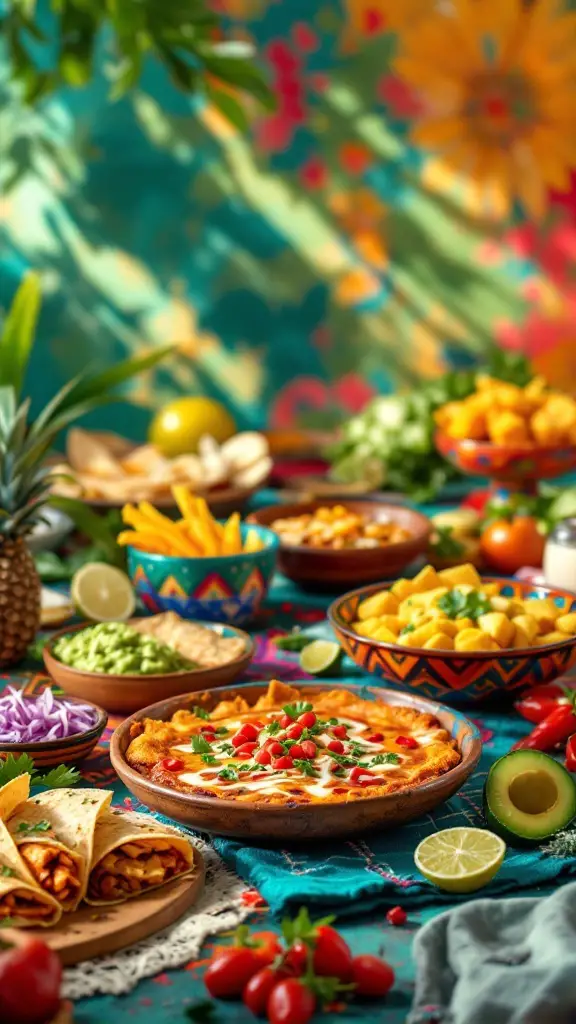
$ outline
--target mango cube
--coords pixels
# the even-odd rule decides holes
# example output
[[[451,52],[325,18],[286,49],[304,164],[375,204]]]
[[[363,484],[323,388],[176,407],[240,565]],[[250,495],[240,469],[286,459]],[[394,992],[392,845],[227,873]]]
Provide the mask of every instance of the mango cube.
[[[380,624],[379,618],[374,616],[368,619],[362,620],[358,620],[352,623],[352,629],[359,634],[368,636],[371,635],[372,631],[377,628]]]
[[[420,648],[424,646],[427,640],[439,632],[438,626],[437,622],[428,622],[418,626],[415,630],[400,635],[406,638],[404,642],[409,646]]]
[[[397,643],[397,635],[382,625],[381,625],[371,633],[371,637],[377,641],[389,643]]]
[[[394,614],[397,610],[399,601],[389,590],[384,590],[376,593],[362,601],[358,607],[357,612],[359,619],[364,620],[374,617],[379,617],[385,614]]]
[[[454,650],[454,640],[449,636],[444,633],[436,633],[425,642],[424,647],[427,649],[450,650]]]
[[[538,624],[536,620],[532,615],[525,614],[512,617],[512,624],[522,630],[523,633],[527,635],[530,643],[538,633]]]
[[[556,629],[569,635],[576,635],[576,613],[568,613],[558,617],[555,624]]]
[[[444,586],[440,586],[431,590],[414,594],[408,601],[411,601],[413,605],[425,608],[430,608],[438,603],[438,602],[444,595],[448,593],[448,588]]]
[[[547,633],[538,635],[534,640],[533,646],[537,646],[549,644],[553,644],[567,640],[567,635],[559,630],[553,630]]]
[[[401,602],[414,593],[413,586],[413,581],[403,578],[401,578],[394,583],[390,589],[390,592]]]
[[[549,598],[541,599],[529,599],[524,602],[524,612],[533,616],[536,620],[538,624],[540,632],[549,632],[553,630],[556,619],[560,616],[560,610],[556,604]]]
[[[467,629],[475,628],[475,623],[471,618],[467,617],[460,617],[453,620],[456,627],[456,632],[459,633]]]
[[[479,616],[478,621],[479,628],[493,638],[503,648],[509,647],[513,639],[514,633],[514,626],[503,612],[496,611]]]
[[[464,630],[456,635],[454,641],[455,651],[489,651],[498,649],[498,645],[494,639],[486,633],[479,629],[472,628]]]
[[[398,616],[396,615],[383,615],[378,620],[381,625],[396,635],[400,631],[402,624]]]
[[[474,566],[470,562],[462,565],[453,567],[441,571],[437,574],[442,584],[446,584],[450,587],[454,587],[460,584],[469,584],[474,588],[481,589],[481,580]]]
[[[412,581],[412,593],[416,594],[425,592],[441,586],[441,582],[435,569],[430,565],[426,565],[416,576]]]

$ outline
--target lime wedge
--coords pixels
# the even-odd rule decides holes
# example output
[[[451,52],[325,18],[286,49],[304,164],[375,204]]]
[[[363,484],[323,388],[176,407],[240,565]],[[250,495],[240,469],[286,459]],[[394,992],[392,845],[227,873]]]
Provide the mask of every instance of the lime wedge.
[[[317,639],[311,642],[302,649],[299,659],[300,667],[309,674],[316,676],[328,675],[336,671],[342,658],[343,653],[339,644],[333,641]]]
[[[470,893],[485,886],[497,873],[503,861],[506,849],[505,843],[500,837],[486,830],[475,828],[460,827],[443,830],[424,839],[417,847],[414,858],[417,867],[426,878],[445,891],[459,893]]]
[[[105,563],[95,562],[84,566],[75,573],[71,585],[71,595],[74,605],[80,614],[94,622],[125,621],[135,612],[135,595],[128,576],[119,569]]]

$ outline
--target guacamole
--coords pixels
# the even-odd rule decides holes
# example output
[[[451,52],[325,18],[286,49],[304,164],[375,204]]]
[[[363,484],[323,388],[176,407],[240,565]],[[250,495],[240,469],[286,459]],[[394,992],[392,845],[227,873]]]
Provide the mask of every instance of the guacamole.
[[[164,674],[198,667],[194,663],[182,657],[177,651],[149,635],[141,633],[123,622],[105,622],[64,636],[57,640],[53,648],[54,656],[66,665],[84,671],[123,675],[141,675]]]

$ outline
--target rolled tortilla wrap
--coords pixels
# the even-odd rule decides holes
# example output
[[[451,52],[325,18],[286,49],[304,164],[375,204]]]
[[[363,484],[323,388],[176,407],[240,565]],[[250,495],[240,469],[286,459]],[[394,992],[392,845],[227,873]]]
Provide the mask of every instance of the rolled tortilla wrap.
[[[194,871],[194,848],[189,839],[176,829],[163,825],[146,815],[116,810],[106,810],[99,820],[94,845],[93,857],[85,899],[87,903],[98,905],[118,903],[164,885],[176,878]]]
[[[62,910],[58,902],[51,896],[40,889],[21,857],[7,827],[2,819],[4,812],[17,806],[28,798],[30,777],[27,775],[13,780],[0,790],[0,924],[9,921],[19,927],[50,927],[58,922],[62,914]]]
[[[8,827],[20,855],[37,884],[56,899],[67,912],[75,910],[84,896],[88,879],[88,869],[91,862],[95,831],[99,817],[111,800],[113,792],[94,789],[63,789],[42,792],[19,805],[8,821]]]

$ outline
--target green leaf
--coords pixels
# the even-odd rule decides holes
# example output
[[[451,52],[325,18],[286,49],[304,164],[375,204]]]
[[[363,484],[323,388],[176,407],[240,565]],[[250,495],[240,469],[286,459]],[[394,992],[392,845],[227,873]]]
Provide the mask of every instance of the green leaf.
[[[37,274],[29,272],[23,280],[18,289],[5,319],[0,339],[0,384],[11,386],[17,399],[21,391],[35,338],[36,327],[41,303],[41,295],[40,280]]]
[[[238,781],[238,776],[237,772],[235,768],[231,766],[224,766],[218,774],[218,777],[224,780]]]
[[[28,754],[24,753],[15,758],[13,754],[8,754],[4,761],[0,760],[0,788],[16,778],[24,774],[28,774],[33,775],[35,770],[32,758]]]
[[[101,548],[108,561],[112,564],[122,567],[124,563],[124,556],[116,542],[116,535],[107,522],[105,518],[92,511],[86,504],[78,499],[55,495],[50,498],[50,505],[62,511],[71,518],[78,530]]]
[[[241,132],[246,132],[249,127],[249,120],[245,110],[241,103],[228,92],[217,88],[209,82],[206,85],[206,91],[207,95],[210,100],[226,118],[229,122]]]
[[[268,110],[274,110],[276,106],[275,97],[261,71],[254,65],[242,58],[227,56],[219,56],[214,53],[213,44],[202,44],[199,48],[200,56],[209,72],[226,83],[233,85],[252,95]]]
[[[47,772],[45,775],[35,775],[32,780],[32,785],[37,786],[42,786],[48,789],[65,788],[75,785],[81,778],[80,772],[75,768],[61,764]]]
[[[197,705],[193,707],[193,713],[195,717],[200,718],[204,720],[210,720],[210,714],[203,708]]]
[[[191,745],[193,753],[202,754],[210,754],[212,750],[211,745],[200,735],[194,735],[191,739]]]
[[[129,358],[106,370],[90,376],[83,376],[78,379],[75,387],[69,394],[63,404],[64,410],[85,402],[90,402],[107,394],[132,378],[155,366],[169,355],[175,353],[175,345],[168,345],[157,349],[143,356]]]
[[[398,764],[400,760],[399,754],[391,752],[389,753],[376,754],[370,761],[367,767],[371,767],[382,764]]]
[[[481,592],[475,591],[465,594],[457,589],[453,589],[440,598],[437,606],[450,618],[457,618],[468,617],[475,620],[480,616],[492,612],[492,606],[488,597]]]
[[[300,715],[313,710],[313,705],[306,702],[300,701],[284,706],[283,709],[284,713],[294,720],[296,720]]]
[[[205,764],[213,766],[218,764],[218,759],[212,754],[205,753],[200,757]]]
[[[319,774],[317,770],[313,767],[313,763],[311,761],[303,759],[294,759],[294,766],[300,770],[305,776],[312,777],[318,777]]]

